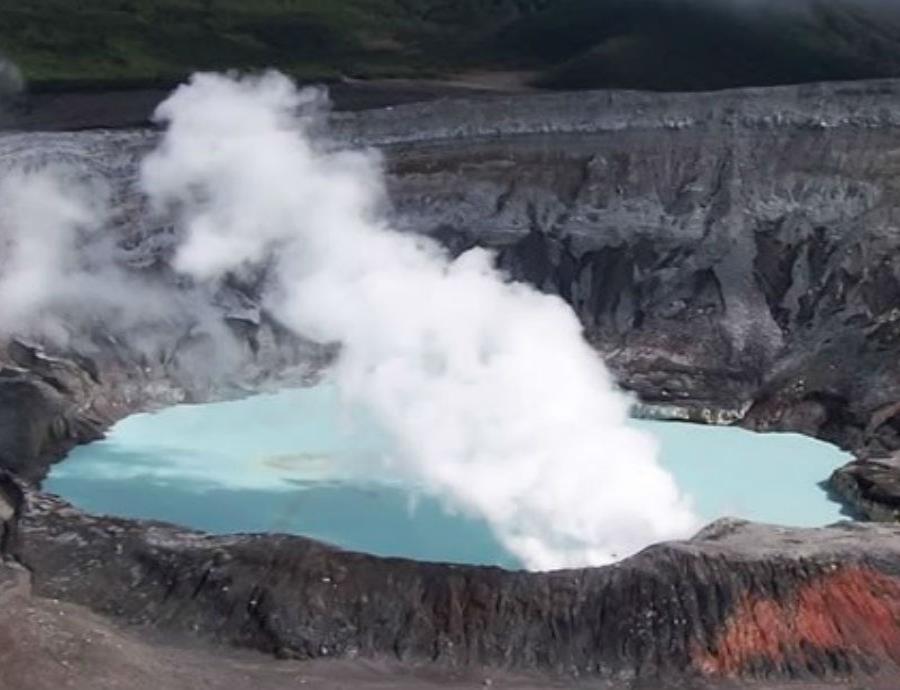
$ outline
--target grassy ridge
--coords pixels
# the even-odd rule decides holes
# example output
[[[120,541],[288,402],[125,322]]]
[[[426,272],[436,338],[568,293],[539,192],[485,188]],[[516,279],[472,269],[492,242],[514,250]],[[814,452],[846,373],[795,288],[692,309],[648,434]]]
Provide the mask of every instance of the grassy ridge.
[[[364,77],[435,77],[472,69],[514,68],[537,70],[539,84],[553,88],[613,87],[679,90],[900,75],[900,0],[757,0],[751,3],[728,0],[17,0],[0,1],[0,49],[20,65],[28,81],[38,86],[131,85],[173,81],[196,69],[275,66],[303,78]]]
[[[466,49],[473,39],[481,38],[485,18],[490,26],[541,5],[537,0],[254,0],[28,0],[0,4],[0,49],[17,62],[31,83],[46,84],[84,81],[111,82],[170,81],[199,68],[276,66],[301,76],[326,77],[342,74],[357,76],[420,76],[479,62]]]

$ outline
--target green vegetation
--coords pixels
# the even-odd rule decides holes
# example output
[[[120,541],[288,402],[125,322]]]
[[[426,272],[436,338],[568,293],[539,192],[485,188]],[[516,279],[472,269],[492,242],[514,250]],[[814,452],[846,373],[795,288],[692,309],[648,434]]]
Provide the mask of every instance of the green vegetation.
[[[834,79],[849,79],[900,75],[900,4],[876,0],[756,0],[752,3],[727,0],[9,0],[0,2],[0,49],[18,63],[28,81],[38,88],[169,83],[196,69],[277,67],[302,78],[440,77],[469,70],[529,69],[539,73],[538,84],[552,88],[611,87],[663,89],[702,89]]]
[[[21,0],[0,3],[0,49],[18,64],[31,84],[47,86],[88,82],[139,83],[172,81],[195,69],[274,66],[302,77],[326,78],[341,75],[365,77],[430,75],[479,64],[470,47],[485,36],[485,19],[489,28],[541,6],[541,0]]]

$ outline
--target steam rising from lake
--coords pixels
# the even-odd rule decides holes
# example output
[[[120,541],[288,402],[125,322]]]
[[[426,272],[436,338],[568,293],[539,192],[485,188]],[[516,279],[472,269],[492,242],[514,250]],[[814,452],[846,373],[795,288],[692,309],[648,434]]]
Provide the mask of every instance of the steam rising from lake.
[[[391,437],[390,460],[372,460],[371,474],[403,477],[455,509],[487,523],[506,549],[527,566],[539,569],[609,563],[656,541],[688,536],[700,521],[658,458],[655,440],[627,422],[630,400],[620,392],[596,352],[583,340],[580,322],[563,300],[511,281],[495,269],[492,253],[476,248],[454,259],[432,240],[393,229],[386,220],[384,178],[377,152],[343,150],[324,136],[327,99],[321,90],[298,90],[288,78],[272,72],[258,78],[199,74],[161,105],[156,115],[167,131],[141,167],[140,186],[160,228],[175,224],[174,249],[153,256],[160,264],[151,271],[126,270],[120,238],[112,231],[116,202],[108,181],[61,163],[2,161],[0,182],[0,329],[5,335],[26,334],[67,347],[91,342],[91,333],[104,333],[159,361],[174,333],[211,342],[208,357],[190,361],[191,370],[234,368],[236,346],[213,302],[224,280],[235,274],[261,282],[265,308],[299,335],[342,345],[331,377],[347,405],[365,408]]]
[[[175,269],[213,286],[231,273],[267,272],[266,305],[297,333],[343,345],[333,376],[343,398],[371,410],[398,448],[391,470],[405,475],[465,511],[486,520],[506,548],[532,569],[608,563],[656,541],[689,535],[699,522],[670,475],[658,463],[653,438],[627,425],[629,401],[615,385],[599,357],[584,341],[578,319],[561,299],[512,282],[494,268],[492,254],[476,248],[453,260],[434,241],[391,229],[383,213],[385,199],[380,159],[374,152],[341,150],[319,137],[322,92],[297,89],[285,76],[272,72],[260,77],[236,78],[210,74],[197,75],[159,107],[156,118],[168,127],[159,147],[143,164],[141,185],[159,214],[176,220],[181,239],[174,260]]]

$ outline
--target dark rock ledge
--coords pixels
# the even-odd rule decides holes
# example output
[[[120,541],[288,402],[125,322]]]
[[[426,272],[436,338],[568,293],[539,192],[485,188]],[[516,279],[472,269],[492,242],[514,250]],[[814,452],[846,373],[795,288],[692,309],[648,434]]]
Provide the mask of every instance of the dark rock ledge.
[[[895,455],[885,458],[878,458],[853,462],[834,472],[829,481],[830,489],[863,519],[887,522],[900,522],[900,457]]]
[[[124,401],[117,405],[103,398],[101,385],[88,364],[78,364],[75,360],[48,356],[39,349],[14,339],[8,344],[6,358],[0,356],[0,470],[6,469],[29,481],[42,479],[50,465],[77,445],[101,438],[104,429],[116,418],[127,413],[129,407]]]

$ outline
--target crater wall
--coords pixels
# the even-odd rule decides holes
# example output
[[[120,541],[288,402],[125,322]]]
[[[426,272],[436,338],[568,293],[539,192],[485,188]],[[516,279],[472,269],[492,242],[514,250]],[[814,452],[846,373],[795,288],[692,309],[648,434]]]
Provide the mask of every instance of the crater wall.
[[[392,213],[404,230],[437,236],[454,253],[476,245],[493,247],[504,270],[570,302],[582,320],[586,334],[649,414],[741,423],[751,428],[796,430],[835,441],[865,457],[900,450],[900,274],[896,212],[900,158],[900,82],[879,82],[679,96],[604,92],[448,101],[331,117],[335,140],[382,149]],[[647,678],[653,687],[735,679],[838,682],[895,677],[900,660],[900,556],[896,526],[850,525],[807,531],[728,522],[715,524],[689,542],[660,545],[610,568],[537,575],[370,558],[285,536],[206,537],[168,526],[88,516],[29,487],[69,445],[95,437],[113,419],[151,405],[236,394],[293,368],[315,373],[333,351],[288,337],[261,307],[253,282],[225,285],[215,302],[239,346],[238,364],[227,377],[199,376],[192,364],[204,347],[181,324],[163,333],[161,353],[140,356],[119,323],[75,332],[65,348],[8,339],[0,373],[0,465],[19,477],[4,479],[0,515],[3,556],[28,566],[35,594],[83,604],[119,622],[297,657],[382,657],[454,667],[483,666],[601,677],[626,688]],[[148,215],[134,186],[137,162],[157,137],[150,130],[0,135],[0,166],[64,159],[111,182],[117,206],[109,231],[117,234],[124,269],[165,280],[172,232]]]

